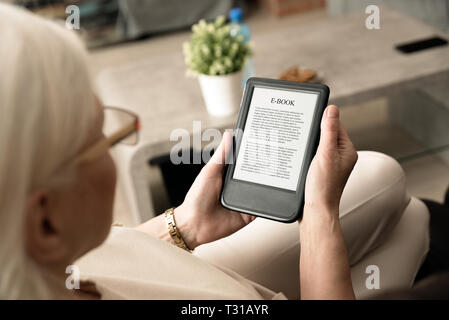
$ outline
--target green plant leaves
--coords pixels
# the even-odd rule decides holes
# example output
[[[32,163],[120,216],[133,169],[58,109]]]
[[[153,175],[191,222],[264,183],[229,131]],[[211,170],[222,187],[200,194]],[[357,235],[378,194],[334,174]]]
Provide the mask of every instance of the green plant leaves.
[[[201,20],[196,24],[192,26],[192,36],[190,42],[183,43],[183,50],[186,64],[188,68],[188,73],[192,74],[223,75],[233,73],[241,70],[246,60],[252,53],[249,45],[243,42],[243,35],[237,35],[235,36],[231,35],[231,26],[227,24],[224,16],[219,16],[214,22],[208,23],[204,20]]]

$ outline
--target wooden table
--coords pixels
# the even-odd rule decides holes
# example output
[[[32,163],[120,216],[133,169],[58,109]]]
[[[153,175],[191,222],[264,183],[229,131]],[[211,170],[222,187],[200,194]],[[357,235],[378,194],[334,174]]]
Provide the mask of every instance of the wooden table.
[[[400,13],[386,8],[381,8],[381,30],[365,29],[365,13],[353,13],[341,18],[332,18],[298,27],[292,27],[263,34],[254,34],[255,53],[254,62],[257,76],[276,78],[280,72],[295,64],[308,67],[322,72],[325,82],[331,89],[330,101],[342,107],[436,82],[449,82],[449,46],[432,49],[409,55],[400,54],[393,48],[397,44],[428,37],[439,33],[435,29]],[[106,69],[99,74],[97,81],[100,95],[105,103],[128,108],[139,114],[142,124],[141,141],[136,148],[120,147],[113,152],[119,169],[120,179],[136,222],[153,216],[152,201],[148,191],[148,178],[144,173],[149,158],[169,152],[173,143],[169,140],[172,129],[183,128],[192,133],[193,120],[200,120],[203,128],[233,128],[237,115],[225,118],[211,118],[206,112],[197,80],[185,77],[185,66],[181,48],[173,53],[130,62],[115,68]]]

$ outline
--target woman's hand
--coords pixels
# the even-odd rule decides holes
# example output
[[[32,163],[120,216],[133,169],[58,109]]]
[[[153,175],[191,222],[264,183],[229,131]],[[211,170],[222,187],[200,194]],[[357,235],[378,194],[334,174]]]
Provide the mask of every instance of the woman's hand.
[[[307,177],[305,189],[305,207],[310,208],[316,208],[313,213],[315,215],[321,212],[332,212],[338,214],[338,210],[341,196],[345,185],[354,166],[358,157],[355,149],[345,130],[341,124],[339,118],[339,110],[335,105],[329,105],[325,111],[321,123],[321,134],[319,146],[316,154],[310,166]],[[305,210],[305,215],[311,210]]]
[[[357,160],[357,154],[351,141],[339,120],[339,109],[332,105],[327,107],[322,119],[320,143],[316,154],[309,169],[306,183],[304,212],[302,221],[300,223],[300,287],[302,299],[355,299],[351,281],[350,268],[342,231],[339,221],[339,204],[344,187]]]
[[[182,205],[176,208],[174,214],[176,223],[184,240],[189,248],[193,249],[199,245],[214,241],[227,236],[237,231],[255,219],[255,217],[226,209],[220,205],[220,195],[222,184],[222,176],[227,152],[231,150],[232,142],[232,137],[229,132],[225,132],[221,143],[210,160],[203,168],[192,185]]]

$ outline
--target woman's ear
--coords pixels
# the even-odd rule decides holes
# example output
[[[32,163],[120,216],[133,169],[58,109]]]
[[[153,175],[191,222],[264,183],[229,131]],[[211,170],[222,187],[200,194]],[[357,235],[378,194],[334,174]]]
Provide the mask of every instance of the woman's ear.
[[[62,230],[58,230],[55,212],[53,212],[51,202],[53,201],[51,192],[48,190],[38,190],[30,193],[27,199],[25,211],[25,246],[28,253],[37,263],[52,268],[57,267],[67,259],[67,248],[64,242]]]

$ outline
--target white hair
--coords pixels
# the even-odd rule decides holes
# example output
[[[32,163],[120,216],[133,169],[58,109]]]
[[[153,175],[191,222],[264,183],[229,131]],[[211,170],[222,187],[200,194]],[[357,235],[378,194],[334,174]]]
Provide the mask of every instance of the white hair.
[[[87,67],[87,54],[85,48],[74,33],[52,22],[11,5],[0,4],[0,193],[0,298],[12,299],[21,298],[47,298],[52,297],[38,267],[26,253],[24,241],[24,214],[27,195],[35,188],[48,187],[50,183],[66,162],[77,153],[86,141],[88,132],[92,126],[97,113],[96,104],[92,83]]]

